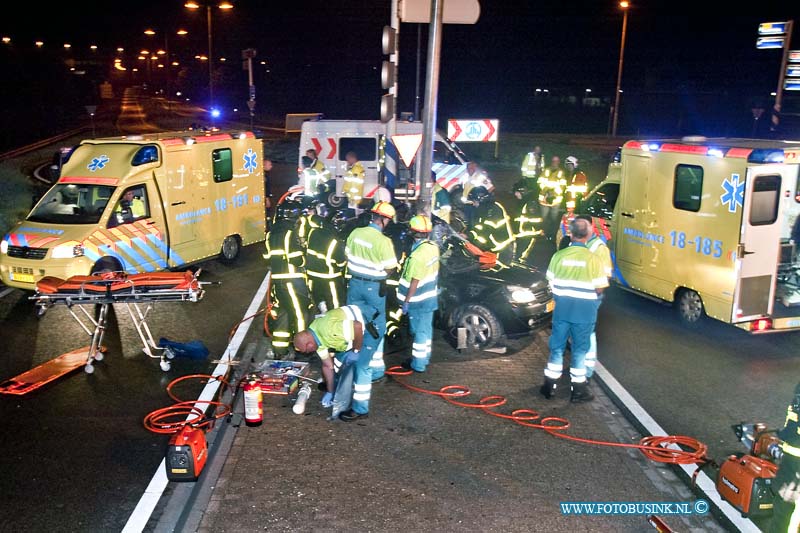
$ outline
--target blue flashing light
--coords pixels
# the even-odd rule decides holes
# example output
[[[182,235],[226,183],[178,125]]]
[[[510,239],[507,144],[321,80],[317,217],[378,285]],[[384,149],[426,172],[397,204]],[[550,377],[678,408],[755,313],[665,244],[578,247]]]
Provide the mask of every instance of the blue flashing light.
[[[221,114],[220,110],[216,108],[213,108],[210,113],[212,118],[219,118]]]
[[[781,149],[754,149],[748,157],[748,162],[753,163],[784,163],[784,151]]]
[[[707,152],[707,155],[720,158],[724,157],[724,153],[721,149],[717,148],[709,148]]]
[[[642,150],[648,152],[654,152],[659,150],[660,149],[660,145],[656,143],[643,143],[641,147]]]

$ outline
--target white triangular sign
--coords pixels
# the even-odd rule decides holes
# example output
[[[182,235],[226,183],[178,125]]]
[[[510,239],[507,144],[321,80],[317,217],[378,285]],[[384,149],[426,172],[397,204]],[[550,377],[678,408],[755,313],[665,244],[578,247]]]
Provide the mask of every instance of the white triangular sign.
[[[391,140],[395,145],[402,160],[407,167],[411,166],[422,142],[422,134],[399,134],[391,137]]]

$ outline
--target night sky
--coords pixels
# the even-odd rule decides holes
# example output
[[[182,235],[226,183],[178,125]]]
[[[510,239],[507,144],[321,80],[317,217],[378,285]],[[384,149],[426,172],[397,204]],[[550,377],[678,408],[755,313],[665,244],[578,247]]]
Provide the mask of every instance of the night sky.
[[[615,1],[560,0],[554,1],[482,0],[482,15],[476,26],[447,25],[444,31],[440,104],[441,115],[500,117],[512,130],[533,131],[557,127],[565,131],[605,130],[607,111],[558,111],[566,96],[582,97],[586,88],[600,98],[611,98],[616,77],[622,15]],[[737,133],[734,127],[749,116],[753,101],[768,101],[777,84],[780,51],[755,50],[757,23],[786,20],[800,14],[797,2],[759,2],[745,12],[732,2],[640,0],[630,9],[623,88],[623,129],[643,133],[680,128],[715,134]],[[258,68],[256,79],[260,113],[277,118],[288,112],[322,112],[330,118],[378,118],[381,27],[389,21],[389,0],[299,0],[290,2],[238,0],[231,12],[214,11],[214,56],[230,58],[220,69],[220,103],[244,106],[247,95],[245,74],[240,70],[240,50],[253,46],[268,64]],[[40,38],[56,57],[66,55],[60,45],[70,41],[74,58],[89,56],[89,44],[98,44],[97,54],[110,64],[114,48],[126,47],[125,63],[133,66],[138,49],[156,47],[142,32],[147,27],[189,30],[189,37],[173,38],[170,51],[180,60],[199,99],[205,66],[192,58],[206,52],[205,14],[186,10],[180,0],[141,0],[134,2],[63,2],[55,6],[3,15],[0,32],[13,38],[0,60],[14,62],[13,53],[24,54]],[[400,110],[413,110],[417,24],[401,25]],[[535,88],[549,88],[550,100],[535,99]],[[6,102],[20,95],[7,87],[2,95]],[[785,110],[800,112],[790,97]],[[18,83],[36,83],[35,76]],[[423,31],[423,62],[427,25]],[[553,120],[554,112],[566,120]]]

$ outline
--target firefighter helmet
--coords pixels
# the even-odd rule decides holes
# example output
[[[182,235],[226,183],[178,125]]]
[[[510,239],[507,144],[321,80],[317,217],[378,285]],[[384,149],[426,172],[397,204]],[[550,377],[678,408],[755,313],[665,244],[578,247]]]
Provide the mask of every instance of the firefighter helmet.
[[[471,202],[483,203],[489,201],[491,198],[491,194],[486,187],[482,186],[478,186],[471,189],[468,194],[468,200]]]
[[[565,164],[567,165],[571,165],[575,168],[579,167],[578,166],[578,159],[574,156],[569,156],[565,158]]]
[[[276,220],[285,219],[295,219],[299,218],[302,210],[302,205],[298,202],[292,201],[288,201],[279,205],[276,210]]]
[[[392,219],[396,216],[396,212],[394,207],[388,202],[380,201],[371,209],[371,212],[386,218]]]
[[[424,215],[414,215],[409,222],[409,226],[412,231],[420,233],[430,233],[432,229],[432,224],[430,218]]]

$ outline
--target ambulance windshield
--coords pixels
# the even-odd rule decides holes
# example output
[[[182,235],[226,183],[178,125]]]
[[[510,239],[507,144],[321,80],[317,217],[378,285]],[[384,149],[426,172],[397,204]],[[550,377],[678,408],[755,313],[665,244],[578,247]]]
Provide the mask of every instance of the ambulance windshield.
[[[110,186],[83,184],[66,184],[62,183],[55,186],[50,190],[29,215],[27,220],[33,222],[60,224],[94,224],[98,223],[115,188]]]

